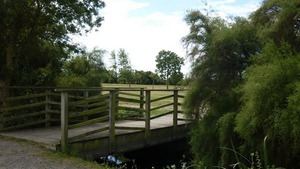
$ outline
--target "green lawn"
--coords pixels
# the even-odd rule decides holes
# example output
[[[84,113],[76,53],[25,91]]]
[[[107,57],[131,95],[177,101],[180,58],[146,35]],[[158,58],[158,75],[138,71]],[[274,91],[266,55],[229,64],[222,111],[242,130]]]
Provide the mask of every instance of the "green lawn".
[[[173,89],[176,87],[174,86],[169,85],[169,90],[171,91],[151,91],[151,100],[159,98],[166,96],[172,95],[173,93],[172,89]],[[131,87],[132,89],[136,88],[155,89],[153,90],[157,89],[161,90],[162,89],[166,89],[166,85],[142,85],[132,84]],[[173,103],[173,97],[170,98],[151,103],[151,108],[152,108],[164,105],[171,103]],[[104,83],[103,82],[102,87],[115,88],[129,88],[129,85],[127,84],[112,84]],[[167,112],[173,109],[173,107],[171,106],[152,111],[151,114],[152,116],[158,114]],[[139,108],[139,103],[121,102],[118,104],[122,106],[127,106],[132,107]],[[137,100],[140,98],[137,96],[130,96],[122,94],[119,95],[119,96]],[[127,93],[139,95],[141,93],[138,91],[127,91],[123,93]],[[179,91],[179,95],[185,95],[186,91]],[[179,98],[179,103],[182,103],[184,99],[180,98]],[[181,110],[181,106],[179,106],[179,110]]]

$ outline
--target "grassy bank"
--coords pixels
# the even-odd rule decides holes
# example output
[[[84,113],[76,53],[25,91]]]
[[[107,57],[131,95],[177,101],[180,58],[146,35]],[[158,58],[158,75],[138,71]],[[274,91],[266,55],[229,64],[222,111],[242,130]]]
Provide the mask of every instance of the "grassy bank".
[[[37,167],[37,168],[41,165],[50,167],[67,168],[82,169],[80,168],[91,169],[108,169],[109,167],[97,163],[91,160],[85,160],[79,157],[73,156],[75,155],[64,154],[60,152],[56,152],[48,149],[35,142],[10,137],[0,136],[0,148],[2,145],[2,149],[0,152],[0,157],[5,157],[5,161],[2,161],[3,164],[0,167],[3,166],[11,168],[14,167],[4,163],[14,161],[15,163],[24,164],[24,163],[33,167]],[[20,156],[26,156],[26,161],[15,161],[15,160],[20,158]],[[34,161],[38,159],[38,161],[35,165]],[[23,168],[25,166],[19,166]]]

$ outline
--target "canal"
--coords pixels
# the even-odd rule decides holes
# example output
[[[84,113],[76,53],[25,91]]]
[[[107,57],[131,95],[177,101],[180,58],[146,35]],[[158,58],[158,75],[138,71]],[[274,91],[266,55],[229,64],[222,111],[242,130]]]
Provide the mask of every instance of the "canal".
[[[190,150],[187,139],[183,139],[155,146],[145,148],[125,153],[121,155],[114,155],[106,157],[102,157],[96,160],[97,162],[102,163],[105,161],[117,167],[121,167],[125,165],[127,166],[123,168],[151,169],[153,168],[158,169],[162,169],[168,166],[176,165],[176,168],[179,169],[183,163],[189,163],[191,160]]]

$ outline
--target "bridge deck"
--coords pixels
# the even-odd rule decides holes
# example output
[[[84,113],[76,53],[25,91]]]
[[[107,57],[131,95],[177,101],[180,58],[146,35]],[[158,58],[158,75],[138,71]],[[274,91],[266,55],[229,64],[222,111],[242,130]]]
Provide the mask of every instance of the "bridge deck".
[[[61,135],[60,128],[58,125],[57,127],[43,128],[28,129],[3,132],[0,132],[0,135],[5,136],[13,137],[15,138],[22,139],[35,142],[55,151],[60,144]],[[172,114],[164,116],[151,120],[151,127],[150,125],[151,130],[166,128],[173,126],[173,115]],[[107,121],[106,123],[98,123],[86,126],[79,128],[69,130],[69,137],[95,130],[95,129],[104,127],[109,125]],[[122,121],[116,121],[116,127],[144,127],[146,122],[140,121],[120,120]],[[94,139],[101,138],[107,138],[109,135],[108,130],[103,132],[99,133],[77,140],[77,142]],[[116,129],[116,136],[121,135],[131,134],[139,131],[136,130],[124,130]],[[178,121],[179,126],[188,123],[185,121]],[[178,114],[178,116],[180,119],[183,115]]]

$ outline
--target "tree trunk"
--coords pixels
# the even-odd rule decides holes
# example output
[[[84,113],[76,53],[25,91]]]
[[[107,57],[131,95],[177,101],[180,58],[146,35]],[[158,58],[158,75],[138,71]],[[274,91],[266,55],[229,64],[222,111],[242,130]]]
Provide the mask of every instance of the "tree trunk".
[[[167,90],[169,90],[169,84],[168,79],[167,77],[166,82]]]

